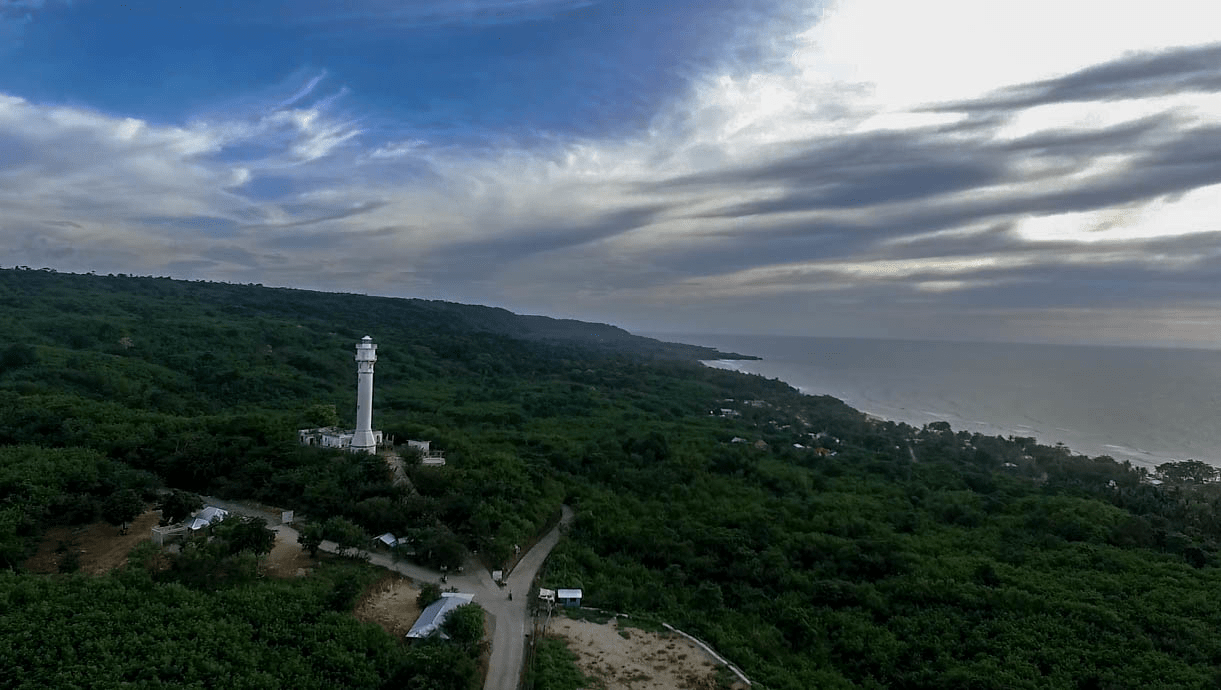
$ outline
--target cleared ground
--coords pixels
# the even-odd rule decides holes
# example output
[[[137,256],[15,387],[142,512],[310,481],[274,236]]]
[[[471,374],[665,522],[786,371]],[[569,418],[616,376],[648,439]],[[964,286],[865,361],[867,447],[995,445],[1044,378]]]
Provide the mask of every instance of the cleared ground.
[[[314,566],[314,562],[302,548],[298,542],[296,533],[279,528],[273,528],[276,532],[276,538],[273,548],[263,560],[260,571],[269,576],[284,578],[302,576],[309,574]]]
[[[59,569],[59,564],[76,552],[79,556],[80,572],[88,574],[99,574],[107,572],[126,563],[128,553],[139,543],[151,539],[151,529],[160,520],[160,511],[150,510],[140,515],[130,524],[126,535],[120,535],[118,527],[102,522],[76,527],[54,527],[46,531],[37,551],[25,564],[29,571],[41,573],[56,573]]]
[[[591,677],[606,690],[713,690],[727,686],[717,684],[716,662],[700,648],[682,636],[668,632],[650,632],[624,625],[620,619],[614,619],[604,624],[558,617],[551,620],[547,634],[563,639],[578,658],[578,666],[585,675]],[[736,683],[730,686],[736,690],[748,686]]]
[[[46,530],[35,554],[26,561],[25,567],[32,572],[47,574],[59,572],[60,564],[71,558],[74,551],[79,559],[79,572],[87,574],[102,574],[125,564],[129,553],[137,544],[151,540],[151,529],[160,520],[160,511],[149,509],[130,523],[126,534],[120,534],[119,527],[103,522],[74,527],[54,527]],[[276,540],[272,551],[261,560],[260,569],[264,574],[274,577],[294,577],[309,574],[314,564],[296,541],[296,535],[276,528]]]
[[[406,578],[388,574],[375,583],[356,606],[354,614],[360,620],[377,624],[397,639],[401,640],[418,618],[420,610],[417,604],[418,589]]]

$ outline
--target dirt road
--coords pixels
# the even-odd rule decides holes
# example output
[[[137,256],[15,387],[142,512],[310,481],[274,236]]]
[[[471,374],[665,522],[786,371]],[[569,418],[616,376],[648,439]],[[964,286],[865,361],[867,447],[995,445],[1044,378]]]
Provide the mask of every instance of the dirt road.
[[[517,690],[522,675],[528,619],[529,587],[549,554],[559,541],[561,527],[571,521],[573,513],[568,506],[562,506],[562,520],[523,556],[507,579],[507,585],[503,588],[493,581],[489,572],[474,558],[469,561],[463,573],[449,575],[444,587],[455,587],[461,592],[474,594],[476,602],[486,611],[491,632],[491,652],[484,690]],[[203,496],[206,503],[237,514],[265,518],[281,539],[295,541],[298,533],[289,525],[280,524],[280,514],[239,503]],[[419,582],[440,582],[441,573],[424,567],[395,560],[388,554],[375,551],[360,551],[369,557],[369,562],[409,577]],[[338,553],[338,544],[323,540],[320,551]],[[513,600],[508,599],[509,592],[513,592]]]

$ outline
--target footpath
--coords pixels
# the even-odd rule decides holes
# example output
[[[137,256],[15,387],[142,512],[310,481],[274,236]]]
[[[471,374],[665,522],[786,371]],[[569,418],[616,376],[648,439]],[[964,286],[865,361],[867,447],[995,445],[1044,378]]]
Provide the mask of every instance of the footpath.
[[[471,557],[462,573],[449,573],[444,587],[475,595],[474,601],[485,610],[491,633],[491,652],[484,690],[517,690],[522,675],[527,637],[529,589],[546,558],[559,541],[561,528],[571,522],[574,512],[567,506],[562,506],[562,519],[521,558],[506,578],[507,584],[503,587],[495,582],[488,571],[475,559]],[[291,525],[281,524],[281,514],[242,503],[204,496],[205,503],[236,514],[263,518],[277,534],[277,538],[295,543],[299,534]],[[395,559],[388,554],[376,551],[356,550],[356,555],[367,558],[370,563],[403,575],[419,583],[440,583],[441,572]],[[330,553],[340,553],[339,545],[331,541],[323,541],[319,550]],[[511,591],[513,599],[508,598]]]

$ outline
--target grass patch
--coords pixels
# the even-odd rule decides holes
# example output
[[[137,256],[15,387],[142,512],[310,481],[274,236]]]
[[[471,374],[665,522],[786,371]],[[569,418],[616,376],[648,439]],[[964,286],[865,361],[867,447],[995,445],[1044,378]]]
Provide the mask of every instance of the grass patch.
[[[545,637],[538,642],[533,664],[529,672],[527,686],[539,690],[581,690],[590,686],[593,679],[588,678],[577,668],[577,657],[562,640],[551,637]]]

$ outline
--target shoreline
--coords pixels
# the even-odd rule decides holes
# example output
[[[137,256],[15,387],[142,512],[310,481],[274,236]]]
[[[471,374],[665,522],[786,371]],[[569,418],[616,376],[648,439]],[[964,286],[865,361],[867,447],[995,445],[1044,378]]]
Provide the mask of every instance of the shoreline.
[[[900,423],[919,428],[932,422],[943,421],[949,424],[955,433],[962,431],[1006,438],[1010,436],[1034,438],[1038,444],[1052,447],[1063,444],[1072,454],[1090,457],[1108,456],[1120,462],[1129,461],[1134,465],[1152,469],[1165,462],[1178,462],[1188,458],[1110,443],[1089,442],[1073,436],[1072,430],[1055,426],[1055,432],[1068,432],[1068,434],[1049,432],[1027,425],[1004,425],[978,420],[967,420],[957,415],[921,410],[912,411],[902,407],[897,408],[864,404],[840,392],[815,390],[809,387],[796,384],[789,380],[747,368],[747,361],[719,359],[715,360],[700,360],[700,365],[779,379],[803,395],[828,395],[839,400],[872,421]],[[763,357],[753,361],[764,362]]]

